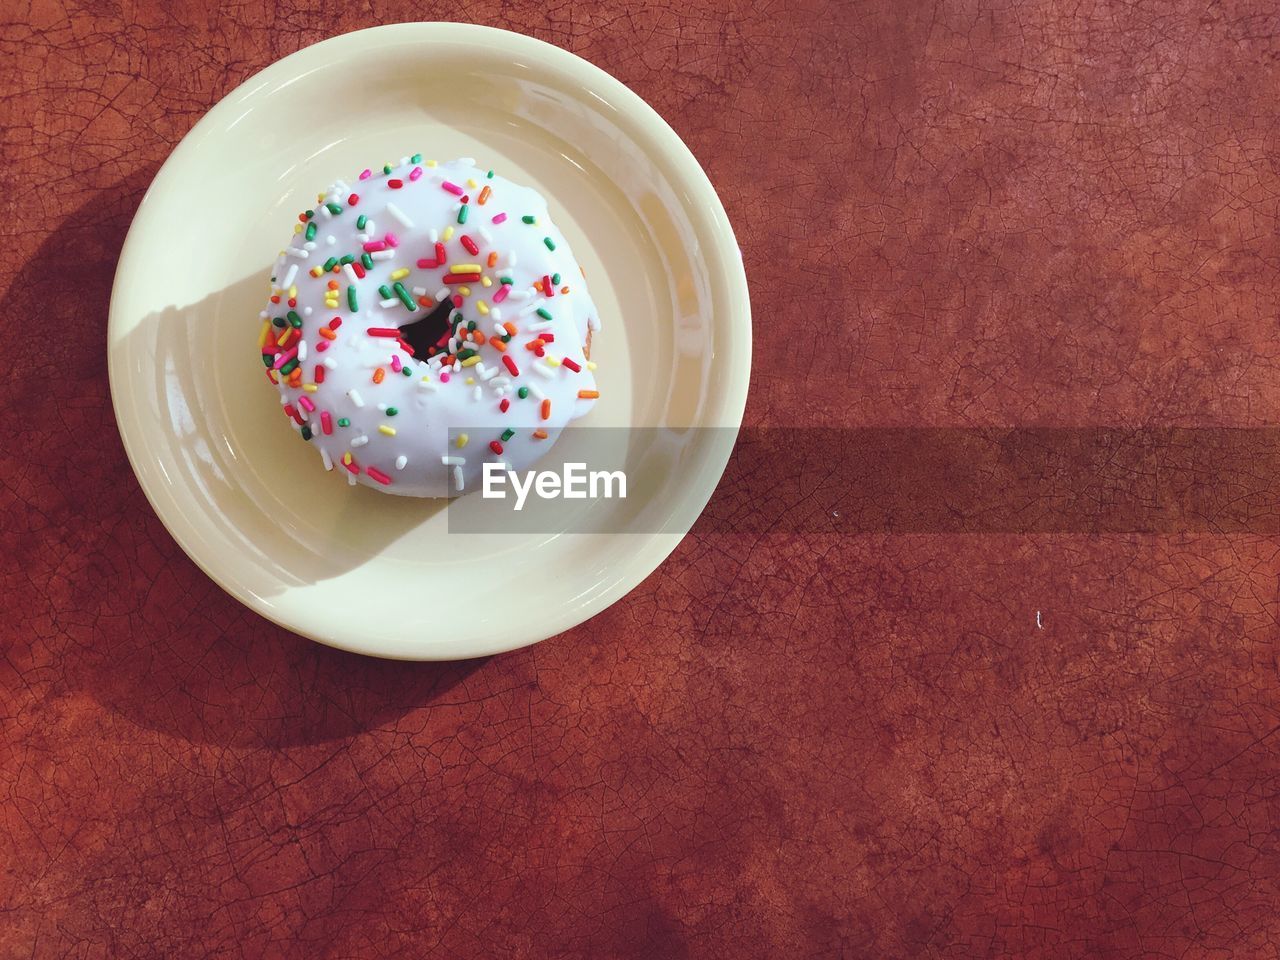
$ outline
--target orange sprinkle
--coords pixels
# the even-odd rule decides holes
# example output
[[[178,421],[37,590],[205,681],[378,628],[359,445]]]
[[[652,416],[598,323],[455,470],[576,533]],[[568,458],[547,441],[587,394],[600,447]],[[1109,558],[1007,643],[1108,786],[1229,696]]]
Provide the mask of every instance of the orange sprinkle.
[[[581,399],[597,399],[600,395],[598,390],[580,390],[577,396]]]
[[[509,321],[503,323],[503,328],[507,331],[508,335],[515,336],[517,332],[517,328],[513,322]]]
[[[537,280],[533,282],[533,286],[538,292],[542,292],[543,288],[541,280]]]
[[[488,256],[487,265],[491,268],[495,267],[497,263],[498,255],[496,251],[492,251]]]
[[[548,435],[545,430],[538,429],[533,432],[532,436],[536,439],[546,439]]]
[[[329,340],[335,340],[337,335],[333,330],[326,326],[319,327],[319,334],[323,337]]]
[[[327,285],[328,289],[333,290],[339,290],[339,283],[335,280],[330,280]]]
[[[507,344],[500,339],[496,338],[491,338],[489,341],[490,345],[501,352],[506,352]]]
[[[526,349],[532,351],[536,351],[545,345],[544,341],[540,338],[533,339],[525,344]]]
[[[478,329],[471,332],[472,338],[476,344],[483,344],[486,342],[486,338],[483,332]]]
[[[435,302],[430,296],[422,296],[417,299],[419,306],[426,307],[428,308],[433,306]]]
[[[544,399],[541,403],[541,419],[548,420],[551,412],[551,403],[550,399]]]
[[[568,294],[569,292],[569,288],[566,284],[566,286],[562,287],[560,291],[563,294]]]
[[[374,383],[380,384],[385,379],[385,370],[380,367],[374,371],[372,379]]]
[[[489,185],[486,185],[479,194],[478,203],[480,205],[484,205],[491,194],[491,189]]]

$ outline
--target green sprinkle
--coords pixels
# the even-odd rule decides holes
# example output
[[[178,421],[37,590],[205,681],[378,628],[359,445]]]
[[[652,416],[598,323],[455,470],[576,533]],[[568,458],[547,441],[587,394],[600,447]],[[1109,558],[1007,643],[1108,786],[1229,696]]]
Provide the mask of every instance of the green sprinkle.
[[[404,376],[408,377],[412,376],[413,370],[407,365],[403,365],[401,371]]]
[[[326,208],[331,214],[336,215],[343,213],[343,208],[335,202],[326,203]]]
[[[330,257],[325,263],[322,268],[325,273],[330,272],[334,267],[338,265],[338,259],[335,257]]]
[[[494,171],[491,169],[487,172],[486,177],[491,180],[494,176]]]
[[[561,277],[559,273],[554,273],[551,277],[552,284],[558,286],[561,281]]]
[[[529,395],[529,387],[521,386],[518,391],[518,397],[521,399],[526,399]]]
[[[500,284],[505,285],[513,285],[513,278],[507,276],[499,277]]]
[[[552,320],[553,318],[549,311],[542,307],[539,307],[536,311],[537,315],[545,320]]]
[[[357,218],[356,225],[358,230],[362,230],[365,228],[367,221],[367,216],[361,213]]]
[[[457,354],[459,360],[465,360],[475,355],[477,351],[469,348],[461,351]]]
[[[415,153],[410,159],[411,162],[416,164],[421,162],[422,158],[422,153]]]
[[[348,285],[347,296],[349,309],[353,312],[358,312],[357,288],[353,285]]]
[[[550,237],[544,237],[544,243],[548,250],[553,251],[557,248],[554,243]]]
[[[467,326],[469,331],[474,331],[478,325],[476,320],[469,321]]]
[[[361,262],[363,267],[367,270],[373,269],[373,261],[371,256],[368,252],[361,254]]]
[[[348,254],[340,258],[339,263],[342,265],[346,265],[354,262],[356,258],[352,255]]]
[[[504,442],[509,441],[514,435],[514,430],[510,428],[506,429],[501,436],[501,440]]]
[[[282,366],[279,371],[281,375],[286,376],[290,374],[295,369],[300,365],[296,357],[294,357]]]
[[[389,287],[385,284],[379,286],[378,291],[383,300],[392,299],[394,295]]]
[[[502,336],[502,342],[507,343],[511,341],[512,337],[509,333],[506,335]]]
[[[317,228],[315,222],[308,222],[305,232],[305,241],[313,241],[317,232]]]
[[[394,290],[395,294],[406,308],[410,312],[417,310],[417,305],[410,293],[401,282],[397,281],[394,284]]]
[[[531,215],[526,215],[522,217],[522,221],[526,224],[536,224],[536,218]]]
[[[283,328],[287,325],[287,321],[283,318],[272,318],[272,325],[278,328]]]
[[[303,213],[307,220],[311,220],[315,215],[313,210],[308,209]]]
[[[460,224],[465,224],[467,220],[468,210],[468,205],[464,203],[461,206],[458,213],[457,222]]]
[[[383,169],[384,174],[389,174],[394,168],[391,164],[386,164]]]
[[[337,424],[341,427],[350,427],[350,420],[344,417],[338,419]]]
[[[273,364],[273,359],[271,355],[267,354],[263,354],[262,359],[264,363],[264,366],[270,369]]]
[[[302,328],[302,319],[296,312],[291,310],[287,315],[289,321],[292,326],[296,328]]]
[[[312,432],[310,426],[304,425],[299,433],[304,441],[309,441],[312,437]]]

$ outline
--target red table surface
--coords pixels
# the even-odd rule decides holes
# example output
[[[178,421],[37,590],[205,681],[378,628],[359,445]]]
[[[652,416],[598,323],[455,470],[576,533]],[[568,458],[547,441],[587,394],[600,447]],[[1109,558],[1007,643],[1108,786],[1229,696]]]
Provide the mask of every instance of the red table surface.
[[[138,490],[113,422],[104,358],[108,296],[121,243],[144,189],[171,148],[214,102],[267,63],[329,35],[381,22],[463,18],[530,33],[587,57],[631,86],[675,126],[717,185],[743,248],[755,311],[755,367],[745,421],[749,427],[1262,426],[1279,421],[1277,106],[1280,47],[1271,3],[689,2],[677,4],[401,3],[58,4],[42,1],[0,13],[0,102],[6,254],[0,389],[0,957],[992,957],[1263,957],[1280,950],[1276,535],[1256,532],[1125,532],[762,528],[701,521],[667,562],[621,602],[573,631],[512,655],[453,665],[390,664],[331,651],[270,625],[222,593],[175,545]]]

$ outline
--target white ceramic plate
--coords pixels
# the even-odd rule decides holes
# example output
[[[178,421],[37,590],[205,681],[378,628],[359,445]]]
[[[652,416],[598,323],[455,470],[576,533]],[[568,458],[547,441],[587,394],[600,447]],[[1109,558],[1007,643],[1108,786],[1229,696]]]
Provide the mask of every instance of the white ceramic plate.
[[[746,282],[731,228],[709,180],[675,133],[636,95],[587,61],[530,37],[473,25],[422,23],[385,26],[337,37],[298,52],[257,74],[216,105],[177,147],[148,190],[124,244],[110,304],[109,377],[120,431],[137,477],[161,520],[192,559],[237,599],[283,626],[327,644],[373,655],[410,659],[455,659],[489,654],[533,643],[580,623],[630,591],[671,552],[705,505],[723,471],[745,404],[750,362],[750,317]],[[386,496],[323,472],[314,452],[289,432],[254,350],[268,267],[316,189],[369,165],[419,151],[436,159],[470,156],[542,191],[585,268],[605,326],[592,345],[603,392],[589,425],[667,427],[684,438],[661,486],[645,492],[664,520],[628,531],[629,513],[594,525],[617,533],[450,535],[443,502]],[[601,500],[592,511],[616,509]]]

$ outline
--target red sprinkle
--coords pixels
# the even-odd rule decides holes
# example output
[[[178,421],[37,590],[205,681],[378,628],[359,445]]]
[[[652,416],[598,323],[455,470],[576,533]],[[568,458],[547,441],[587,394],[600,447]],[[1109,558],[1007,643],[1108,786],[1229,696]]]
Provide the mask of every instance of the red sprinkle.
[[[316,343],[315,348],[318,352],[322,352],[328,349],[330,341],[328,340],[322,340]]]
[[[544,295],[548,298],[552,298],[554,296],[554,292],[549,275],[545,275],[542,279],[543,291]]]
[[[509,409],[510,403],[509,399],[503,398],[500,403],[500,411],[505,413]]]
[[[390,179],[388,182],[388,186],[392,189],[399,189],[403,187],[403,181],[399,179]]]
[[[359,261],[355,261],[351,265],[358,278],[362,279],[366,276],[366,272],[363,266]]]
[[[502,357],[503,363],[513,376],[519,376],[519,369],[510,354],[506,354],[504,353]]]
[[[462,308],[464,300],[460,294],[454,294],[451,299],[453,304],[456,308]]]
[[[400,330],[396,328],[373,327],[375,328],[369,328],[366,332],[369,336],[376,337],[398,338],[400,335]]]
[[[444,244],[440,242],[435,242],[435,257],[438,265],[445,263],[446,255]]]
[[[470,254],[475,255],[479,253],[479,248],[474,241],[469,236],[464,234],[459,238],[462,245]]]
[[[555,338],[553,334],[545,331],[539,334],[539,339],[544,343],[549,343],[554,342]]]
[[[384,485],[391,485],[391,478],[374,467],[365,467],[366,474],[377,482]]]
[[[339,317],[335,317],[329,322],[329,327],[334,330],[340,328],[342,324],[342,319]]]
[[[470,273],[458,274],[450,272],[445,274],[442,278],[443,284],[457,284],[475,282],[480,280],[482,274],[476,273]]]
[[[503,446],[498,440],[492,440],[489,445],[490,449],[496,454],[501,455],[503,452]]]
[[[578,363],[570,358],[566,357],[562,359],[563,365],[567,367],[575,373],[581,372],[581,368]]]
[[[399,339],[398,343],[403,350],[410,356],[415,356],[415,351],[413,347],[403,339]]]
[[[351,193],[347,199],[347,204],[351,206],[357,205],[359,201],[359,197],[356,193]]]
[[[348,471],[354,475],[358,475],[360,473],[360,469],[353,458],[350,462],[346,462],[345,457],[342,462]]]
[[[325,371],[326,369],[323,364],[317,364],[315,367],[314,378],[314,382],[321,385],[325,379]]]

